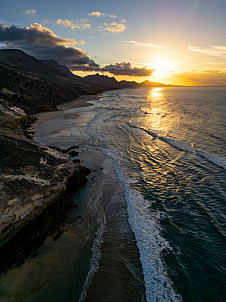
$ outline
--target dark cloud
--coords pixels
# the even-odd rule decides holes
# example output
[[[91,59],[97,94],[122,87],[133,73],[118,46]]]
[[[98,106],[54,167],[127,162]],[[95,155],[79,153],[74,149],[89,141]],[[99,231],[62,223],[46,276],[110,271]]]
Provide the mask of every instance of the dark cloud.
[[[14,26],[6,26],[0,25],[0,43],[4,43],[7,48],[17,48],[21,49],[34,56],[41,59],[54,59],[61,64],[65,64],[71,67],[78,64],[81,65],[85,64],[89,64],[89,60],[93,64],[94,62],[87,56],[85,52],[80,49],[68,45],[82,44],[85,42],[77,42],[72,39],[63,39],[56,35],[49,29],[37,23],[35,23],[30,26],[31,27],[21,28]]]
[[[59,45],[60,46],[48,47],[36,47],[31,49],[29,47],[25,50],[29,53],[40,59],[45,59],[49,58],[53,59],[58,62],[66,65],[69,67],[74,67],[72,66],[79,64],[77,65],[89,64],[89,62],[93,60],[91,60],[87,57],[85,53],[79,49],[72,47],[67,47]]]
[[[75,65],[71,68],[73,72],[74,71],[84,71],[88,72],[92,71],[101,72],[102,70],[100,66],[94,62],[93,64],[92,61],[90,66],[90,64],[82,65]]]
[[[151,76],[154,71],[154,69],[148,69],[144,68],[132,67],[130,63],[123,62],[121,63],[117,63],[113,65],[111,64],[106,66],[102,68],[102,71],[107,71],[115,75],[120,75],[139,76]]]
[[[78,44],[80,43],[72,39],[63,39],[56,35],[49,29],[37,23],[33,23],[30,27],[22,28],[21,28],[14,26],[5,26],[1,25],[0,28],[0,41],[3,41],[10,45],[11,44],[17,44],[22,45],[23,42],[25,45],[46,46],[62,45],[73,44]]]
[[[98,64],[94,63],[95,64],[89,63],[89,65],[78,66],[74,66],[73,69],[74,70],[87,71],[108,72],[112,74],[117,76],[118,75],[137,76],[151,76],[154,71],[154,69],[148,69],[144,68],[132,67],[130,63],[123,62],[121,63],[117,63],[113,65],[114,64],[107,65],[103,67],[100,67]]]
[[[150,76],[155,70],[151,69],[132,67],[130,63],[125,63],[125,62],[107,65],[102,67],[97,64],[87,56],[85,52],[78,48],[72,46],[76,44],[84,44],[84,42],[77,42],[72,39],[63,39],[56,35],[49,29],[37,23],[33,23],[30,27],[20,28],[16,26],[8,26],[0,25],[0,43],[2,43],[8,48],[16,48],[21,49],[39,59],[53,59],[59,63],[66,65],[73,70],[85,71],[108,72],[114,75],[143,76]]]

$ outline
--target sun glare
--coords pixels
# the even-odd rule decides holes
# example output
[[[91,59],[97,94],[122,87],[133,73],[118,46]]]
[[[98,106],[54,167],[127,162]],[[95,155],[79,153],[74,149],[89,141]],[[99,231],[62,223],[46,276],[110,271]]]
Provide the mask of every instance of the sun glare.
[[[165,60],[157,60],[159,61],[155,61],[151,64],[150,65],[156,70],[153,72],[153,76],[159,78],[164,77],[171,73],[171,72],[175,71],[176,67],[173,63]]]
[[[150,63],[149,63],[146,65],[148,69],[154,69],[154,71],[150,79],[152,81],[167,81],[167,79],[172,77],[174,72],[178,69],[176,65],[172,59],[168,57],[159,56],[155,58],[151,58]]]

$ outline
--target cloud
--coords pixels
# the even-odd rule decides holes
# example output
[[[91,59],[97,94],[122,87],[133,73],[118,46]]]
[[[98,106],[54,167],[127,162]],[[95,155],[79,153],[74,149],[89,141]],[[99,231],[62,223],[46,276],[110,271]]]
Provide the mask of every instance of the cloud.
[[[135,46],[148,47],[155,48],[164,49],[166,48],[159,45],[151,43],[144,43],[131,40],[129,41],[125,41],[123,42],[131,44]]]
[[[75,24],[72,22],[68,20],[65,20],[59,19],[55,22],[58,24],[62,25],[66,27],[70,27],[72,29],[77,29],[82,30],[89,29],[91,26],[91,24],[87,23]]]
[[[89,64],[90,60],[86,53],[80,49],[72,47],[66,47],[59,45],[61,46],[49,47],[40,47],[35,49],[35,54],[38,58],[43,59],[53,59],[62,64],[64,64],[71,68],[73,68],[74,65],[78,65]]]
[[[116,75],[141,76],[150,76],[154,70],[152,69],[134,67],[129,63],[125,62],[107,65],[103,67],[97,64],[91,59],[87,55],[83,50],[73,47],[74,44],[82,43],[84,42],[77,42],[73,39],[63,39],[56,35],[49,29],[37,23],[35,23],[28,27],[22,28],[14,26],[6,26],[0,25],[0,44],[5,45],[6,48],[18,48],[23,50],[29,54],[41,59],[55,59],[58,63],[66,65],[73,70],[87,71],[106,72]]]
[[[0,41],[5,42],[9,46],[14,46],[12,45],[19,46],[28,45],[45,46],[62,45],[66,46],[67,45],[84,44],[83,40],[78,42],[73,39],[63,39],[56,35],[49,29],[36,22],[29,27],[22,28],[14,26],[6,26],[0,25]]]
[[[111,64],[106,66],[102,68],[102,71],[107,71],[115,75],[120,75],[137,76],[151,76],[154,71],[154,69],[140,68],[136,67],[132,67],[130,63],[123,62],[121,63]]]
[[[143,68],[133,67],[132,67],[131,63],[121,62],[123,63],[119,63],[107,65],[103,67],[102,67],[97,64],[91,64],[88,66],[85,65],[81,66],[77,66],[72,70],[89,71],[93,71],[100,72],[105,73],[103,72],[108,72],[112,74],[117,76],[118,75],[137,76],[151,76],[154,71],[154,69],[148,69],[144,67]]]
[[[211,46],[207,48],[201,48],[193,46],[188,46],[188,48],[189,50],[194,52],[203,53],[208,55],[222,57],[222,58],[226,58],[226,46]]]
[[[35,16],[36,12],[36,10],[34,9],[28,9],[23,12],[23,13],[27,15],[31,14],[31,15]]]
[[[222,72],[215,70],[206,70],[202,71],[194,71],[178,73],[175,73],[174,76],[178,83],[184,83],[187,85],[202,86],[221,85],[226,85],[226,72]]]
[[[31,27],[21,28],[14,26],[6,26],[0,25],[0,43],[4,43],[7,48],[17,48],[21,49],[34,56],[41,59],[54,59],[61,64],[65,64],[71,67],[78,64],[79,65],[93,63],[86,54],[85,52],[78,48],[73,47],[72,45],[79,44],[83,44],[83,41],[77,42],[73,39],[63,39],[56,35],[49,29],[37,23],[35,23],[30,26]]]
[[[113,14],[110,14],[102,13],[98,11],[94,11],[90,13],[89,12],[89,16],[94,16],[98,18],[101,16],[106,16],[110,18],[116,18],[117,16]]]
[[[109,24],[108,23],[104,23],[104,30],[109,32],[116,33],[123,32],[126,28],[126,26],[125,25],[121,23],[121,24],[117,22],[113,22]]]

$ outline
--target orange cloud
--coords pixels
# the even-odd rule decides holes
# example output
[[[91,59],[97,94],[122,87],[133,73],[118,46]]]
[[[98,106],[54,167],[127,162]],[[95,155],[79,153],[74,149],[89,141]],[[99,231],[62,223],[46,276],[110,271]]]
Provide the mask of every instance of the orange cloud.
[[[90,13],[89,12],[89,16],[95,16],[99,18],[101,16],[106,16],[112,18],[116,18],[117,16],[113,14],[110,14],[102,13],[99,11],[94,11]]]
[[[59,19],[55,22],[58,24],[62,25],[66,27],[70,27],[72,29],[76,29],[83,30],[88,29],[92,26],[91,25],[87,23],[75,24],[72,22],[68,20],[65,20]]]
[[[105,25],[104,30],[114,33],[116,33],[123,32],[126,28],[127,27],[123,24],[121,24],[117,22],[113,22],[109,24],[107,23],[103,24]]]
[[[168,77],[168,82],[174,84],[184,85],[193,86],[219,86],[226,85],[226,72],[221,72],[216,70],[214,71],[210,70],[206,70],[204,71],[194,71],[186,72],[174,73],[169,76]],[[165,83],[167,80],[166,78]]]

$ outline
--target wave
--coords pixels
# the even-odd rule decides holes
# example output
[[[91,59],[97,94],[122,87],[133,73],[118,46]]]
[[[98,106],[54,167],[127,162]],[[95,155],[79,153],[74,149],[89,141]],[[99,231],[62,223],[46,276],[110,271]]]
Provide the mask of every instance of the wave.
[[[216,165],[223,168],[224,169],[226,169],[226,157],[220,156],[218,155],[208,154],[201,151],[197,151],[197,154],[202,157],[206,159]]]
[[[101,248],[103,241],[103,235],[105,226],[103,222],[96,233],[96,238],[92,247],[92,256],[90,262],[90,266],[88,274],[85,281],[79,301],[80,302],[84,301],[85,297],[86,297],[87,289],[91,281],[95,274],[99,269],[100,265],[99,263],[102,256],[101,249]]]
[[[130,181],[125,182],[125,178],[116,161],[115,164],[115,169],[120,182],[120,183],[124,185],[125,193],[125,198],[127,203],[129,218],[129,222],[135,235],[140,254],[144,274],[147,302],[157,301],[161,302],[172,301],[181,301],[182,299],[179,295],[175,293],[172,282],[168,277],[165,267],[161,258],[161,253],[166,249],[171,249],[168,243],[161,235],[161,229],[158,220],[160,219],[159,214],[153,213],[150,212],[150,204],[143,198],[141,194],[136,191],[129,188]]]
[[[103,154],[113,159],[116,173],[118,179],[125,192],[125,198],[127,205],[130,225],[135,235],[140,254],[141,262],[143,270],[146,290],[147,302],[157,301],[162,302],[177,302],[182,301],[181,296],[174,291],[173,283],[172,282],[167,275],[167,271],[163,262],[161,255],[165,249],[171,250],[171,249],[167,241],[161,236],[161,228],[159,222],[160,218],[160,214],[152,213],[150,210],[150,203],[145,200],[140,193],[130,188],[130,186],[133,181],[127,177],[119,166],[119,162],[121,159],[117,153],[110,149],[106,150],[107,149],[100,148]]]
[[[153,131],[149,130],[146,129],[142,127],[138,127],[130,123],[127,124],[132,128],[136,128],[140,129],[144,131],[150,135],[155,139],[158,139],[181,151],[186,152],[190,152],[195,154],[222,168],[226,170],[226,157],[220,156],[215,154],[211,154],[198,150],[193,147],[187,142],[170,138],[164,137]]]

